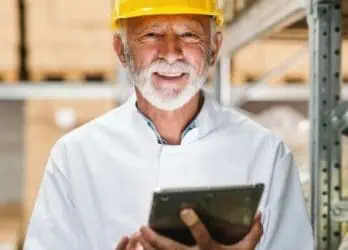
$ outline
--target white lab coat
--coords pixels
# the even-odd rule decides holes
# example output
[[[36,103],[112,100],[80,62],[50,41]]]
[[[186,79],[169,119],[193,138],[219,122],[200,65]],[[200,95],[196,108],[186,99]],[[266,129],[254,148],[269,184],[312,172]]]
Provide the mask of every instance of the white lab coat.
[[[160,187],[178,187],[211,186],[265,183],[265,191],[260,207],[263,217],[264,234],[257,248],[261,250],[313,250],[312,232],[308,218],[297,170],[294,164],[292,154],[284,143],[268,130],[235,111],[221,107],[213,98],[206,94],[205,103],[196,120],[197,127],[189,132],[184,138],[181,145],[158,145],[155,133],[151,130],[142,116],[137,112],[134,95],[123,105],[77,129],[60,139],[52,149],[27,234],[24,249],[29,250],[109,250],[113,249],[122,236],[131,234],[147,223],[153,189]]]

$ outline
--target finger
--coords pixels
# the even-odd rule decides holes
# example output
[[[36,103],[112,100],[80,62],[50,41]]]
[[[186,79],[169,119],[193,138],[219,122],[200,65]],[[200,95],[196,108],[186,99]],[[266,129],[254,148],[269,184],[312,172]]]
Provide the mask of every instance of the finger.
[[[154,249],[177,249],[175,250],[184,249],[183,246],[183,245],[168,238],[162,236],[158,234],[151,229],[147,227],[143,227],[140,229],[141,235],[146,242]]]
[[[199,245],[201,249],[209,249],[209,248],[213,243],[213,242],[209,233],[206,228],[197,215],[192,209],[185,209],[180,213],[181,218],[186,225],[190,230],[197,244],[198,245]]]
[[[261,220],[262,216],[262,213],[261,212],[257,212],[253,219],[253,225],[256,221]]]
[[[263,229],[261,221],[261,216],[258,216],[257,221],[256,219],[249,233],[247,234],[243,240],[242,239],[243,244],[245,244],[250,248],[254,249],[260,240],[263,234]]]
[[[257,223],[259,222],[257,221],[261,221],[262,217],[262,216],[261,212],[257,212],[254,217],[251,223],[250,229],[251,228]]]
[[[139,232],[137,232],[134,236],[135,248],[133,249],[138,250],[144,250],[144,248],[140,241],[141,237],[141,233]]]
[[[142,236],[139,238],[139,242],[142,246],[144,250],[154,250],[154,249]]]
[[[141,244],[139,240],[138,241],[136,244],[135,250],[144,250],[144,248],[142,244]]]
[[[127,246],[126,250],[136,250],[137,245],[138,241],[138,240],[140,233],[136,233],[132,235]]]
[[[129,238],[126,236],[121,239],[121,240],[118,244],[116,248],[116,250],[125,250],[129,242]]]

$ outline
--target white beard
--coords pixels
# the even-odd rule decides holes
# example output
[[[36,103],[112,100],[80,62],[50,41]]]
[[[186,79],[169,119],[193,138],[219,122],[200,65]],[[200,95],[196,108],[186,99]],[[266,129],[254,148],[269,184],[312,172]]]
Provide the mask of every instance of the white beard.
[[[139,72],[134,71],[134,61],[130,59],[128,67],[128,72],[131,82],[136,86],[143,97],[154,106],[159,109],[168,111],[172,111],[182,107],[192,99],[200,90],[203,87],[208,75],[208,68],[206,65],[202,75],[198,75],[192,66],[186,63],[180,62],[176,62],[172,64],[169,64],[162,60],[151,64],[150,66]],[[187,85],[182,89],[171,87],[156,87],[152,80],[152,73],[161,71],[159,72],[178,73],[187,73],[189,77]]]

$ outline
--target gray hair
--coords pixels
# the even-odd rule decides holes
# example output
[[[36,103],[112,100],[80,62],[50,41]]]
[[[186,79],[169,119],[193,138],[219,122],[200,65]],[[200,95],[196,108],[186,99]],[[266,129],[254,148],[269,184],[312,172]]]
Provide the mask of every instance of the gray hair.
[[[116,32],[116,36],[117,34],[121,39],[122,42],[125,46],[127,43],[127,24],[126,20],[122,20],[122,19],[118,21],[119,23],[119,28]]]
[[[209,45],[214,46],[214,50],[215,48],[215,41],[214,41],[216,34],[218,31],[218,29],[215,19],[211,18],[210,21],[210,38],[211,42],[210,40],[211,44]]]

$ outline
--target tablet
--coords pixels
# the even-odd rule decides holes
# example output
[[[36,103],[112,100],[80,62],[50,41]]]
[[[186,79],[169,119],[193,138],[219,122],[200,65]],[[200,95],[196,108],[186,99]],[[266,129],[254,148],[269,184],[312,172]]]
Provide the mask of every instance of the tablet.
[[[234,244],[243,239],[250,230],[251,225],[261,199],[264,188],[264,184],[257,184],[253,185],[194,188],[170,189],[162,189],[154,191],[151,210],[149,218],[149,225],[153,230],[162,235],[189,246],[195,245],[195,241],[189,230],[182,221],[180,217],[180,211],[184,208],[190,208],[194,209],[214,240],[222,244],[229,245]]]

